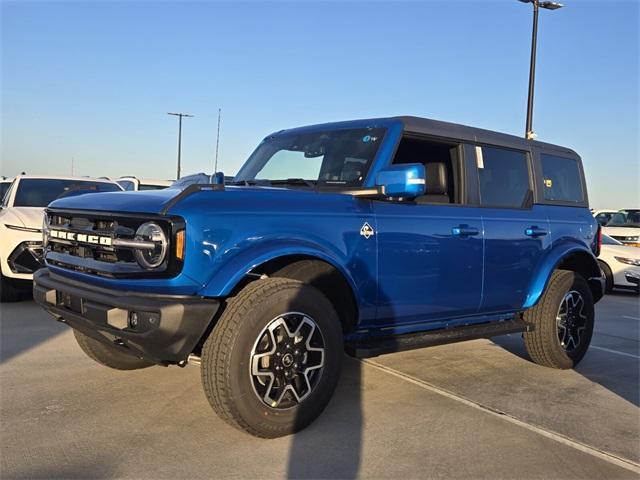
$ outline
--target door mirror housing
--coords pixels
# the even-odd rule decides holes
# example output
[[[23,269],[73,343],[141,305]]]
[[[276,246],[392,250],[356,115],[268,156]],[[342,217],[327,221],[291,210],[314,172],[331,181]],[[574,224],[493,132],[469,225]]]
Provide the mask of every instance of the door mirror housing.
[[[376,185],[386,197],[397,198],[414,198],[425,194],[426,184],[426,176],[424,164],[414,163],[416,164],[408,164],[392,165],[385,168],[378,173],[376,177]]]

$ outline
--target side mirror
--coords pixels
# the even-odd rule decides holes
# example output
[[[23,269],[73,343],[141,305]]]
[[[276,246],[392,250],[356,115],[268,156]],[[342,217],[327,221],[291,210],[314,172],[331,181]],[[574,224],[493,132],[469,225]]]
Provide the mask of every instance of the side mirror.
[[[387,197],[396,197],[414,198],[425,194],[426,185],[426,176],[424,164],[414,163],[416,164],[409,164],[393,165],[385,168],[378,173],[376,177],[376,186],[381,188],[383,194]]]

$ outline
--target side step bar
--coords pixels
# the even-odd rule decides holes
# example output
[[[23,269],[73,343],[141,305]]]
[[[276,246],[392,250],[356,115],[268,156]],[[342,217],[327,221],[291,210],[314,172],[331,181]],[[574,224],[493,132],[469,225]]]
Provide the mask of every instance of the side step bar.
[[[345,350],[351,356],[358,358],[367,358],[389,353],[397,352],[473,339],[486,338],[525,331],[529,331],[530,326],[521,319],[506,320],[473,325],[393,336],[387,336],[374,339],[368,339],[364,341],[347,343]]]

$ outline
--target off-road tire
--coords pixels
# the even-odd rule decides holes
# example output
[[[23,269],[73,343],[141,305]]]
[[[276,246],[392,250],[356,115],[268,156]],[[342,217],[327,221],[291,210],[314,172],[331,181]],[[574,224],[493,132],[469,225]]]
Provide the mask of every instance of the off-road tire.
[[[300,281],[283,278],[268,278],[251,282],[236,296],[229,299],[226,308],[203,346],[201,358],[201,375],[204,392],[214,411],[230,425],[257,437],[274,438],[290,434],[306,427],[320,415],[330,400],[338,381],[343,353],[343,339],[338,315],[329,300],[317,289]],[[263,329],[279,316],[289,312],[300,312],[312,318],[322,334],[324,341],[324,366],[316,386],[303,401],[287,409],[274,409],[262,402],[254,390],[250,372],[251,354],[254,345]]]
[[[558,369],[569,369],[574,367],[581,361],[589,347],[593,331],[594,321],[594,307],[592,294],[586,281],[582,276],[572,271],[562,270],[557,270],[552,275],[546,290],[536,305],[524,313],[524,319],[532,328],[523,335],[526,348],[531,359],[537,364]],[[566,351],[562,346],[558,335],[557,318],[560,306],[564,298],[570,291],[577,291],[582,297],[584,301],[584,313],[587,318],[581,342],[573,352]]]
[[[76,341],[85,354],[93,360],[102,365],[117,370],[133,370],[146,368],[155,365],[153,363],[119,351],[115,348],[102,343],[74,329],[73,331]]]
[[[604,293],[608,294],[612,292],[614,286],[613,275],[611,270],[609,266],[603,261],[599,260],[598,262],[601,269],[605,277],[605,288]]]
[[[9,278],[3,275],[0,268],[0,302],[3,303],[10,302],[14,302],[20,300],[20,295],[21,291],[14,286]]]

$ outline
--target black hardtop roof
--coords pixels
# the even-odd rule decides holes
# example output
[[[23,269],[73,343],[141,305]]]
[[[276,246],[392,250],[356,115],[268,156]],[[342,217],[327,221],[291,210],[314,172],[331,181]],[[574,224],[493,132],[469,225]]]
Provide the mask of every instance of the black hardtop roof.
[[[464,140],[470,142],[515,148],[516,149],[527,149],[534,147],[542,150],[551,151],[578,156],[576,152],[566,147],[533,140],[528,140],[522,137],[484,129],[447,122],[412,116],[399,116],[390,118],[403,122],[406,132],[429,135],[446,138]]]

